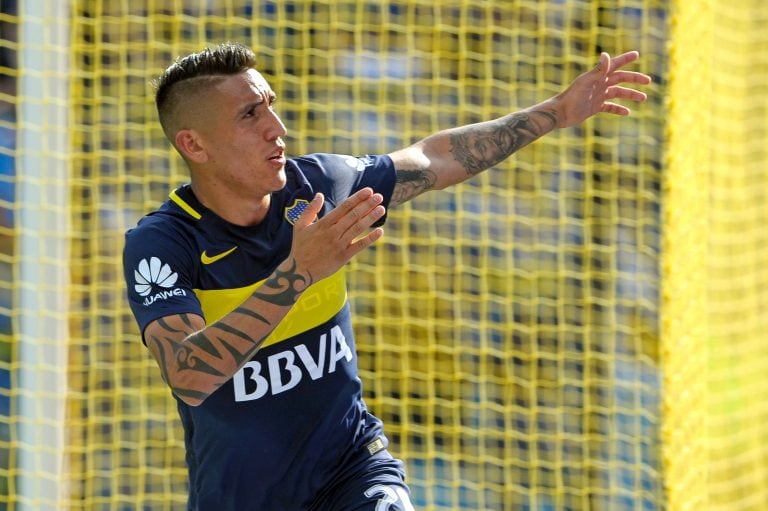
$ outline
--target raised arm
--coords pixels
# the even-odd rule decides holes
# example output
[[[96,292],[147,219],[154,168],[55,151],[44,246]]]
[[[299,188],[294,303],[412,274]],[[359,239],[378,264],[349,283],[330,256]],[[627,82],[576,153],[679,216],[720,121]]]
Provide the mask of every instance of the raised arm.
[[[310,285],[336,272],[356,254],[380,238],[383,231],[379,228],[366,232],[384,213],[381,196],[366,188],[354,194],[324,217],[315,221],[323,205],[323,196],[318,194],[295,224],[291,253],[253,294],[238,307],[218,321],[207,326],[200,316],[192,314],[177,314],[158,319],[147,326],[143,334],[147,345],[160,367],[164,379],[180,399],[193,406],[201,404],[206,398],[230,379],[260,348],[264,341]]]
[[[441,189],[463,181],[501,162],[517,151],[554,129],[573,126],[600,112],[629,116],[630,109],[612,101],[618,98],[642,103],[646,98],[646,93],[620,85],[621,83],[648,84],[651,80],[649,76],[638,72],[622,70],[624,66],[638,59],[639,54],[633,50],[613,58],[603,52],[596,67],[578,77],[560,94],[534,106],[496,119],[440,131],[408,147],[390,154],[397,170],[397,182],[390,206],[402,203],[430,189]]]

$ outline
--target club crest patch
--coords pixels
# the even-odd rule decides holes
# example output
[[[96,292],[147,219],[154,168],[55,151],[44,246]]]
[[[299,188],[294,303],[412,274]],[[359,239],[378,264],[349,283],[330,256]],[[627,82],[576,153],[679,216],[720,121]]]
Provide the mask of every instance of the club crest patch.
[[[293,204],[285,209],[284,217],[291,225],[295,225],[295,223],[299,218],[309,204],[309,201],[302,199],[295,199]]]

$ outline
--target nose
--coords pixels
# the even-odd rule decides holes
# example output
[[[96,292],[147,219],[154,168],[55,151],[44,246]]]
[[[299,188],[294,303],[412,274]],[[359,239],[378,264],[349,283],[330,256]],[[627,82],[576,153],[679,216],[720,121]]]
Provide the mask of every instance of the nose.
[[[283,122],[279,116],[275,111],[270,108],[269,110],[270,120],[270,127],[268,131],[267,130],[269,140],[273,140],[287,135],[287,129]]]

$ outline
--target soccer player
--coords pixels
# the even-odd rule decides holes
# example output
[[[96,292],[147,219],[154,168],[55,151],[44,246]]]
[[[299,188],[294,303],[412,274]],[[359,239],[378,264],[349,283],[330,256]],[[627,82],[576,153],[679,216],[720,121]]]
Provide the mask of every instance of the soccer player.
[[[612,100],[645,101],[646,94],[621,84],[649,84],[648,75],[622,69],[639,57],[634,51],[613,58],[603,52],[596,67],[580,76],[559,95],[519,112],[485,122],[444,130],[388,155],[349,156],[323,153],[287,158],[284,140],[287,130],[273,106],[277,95],[255,67],[255,53],[241,44],[225,43],[176,60],[157,81],[156,104],[163,131],[189,167],[190,182],[171,192],[169,199],[125,234],[124,265],[129,300],[146,344],[175,396],[184,429],[189,477],[188,509],[284,511],[315,510],[412,510],[402,462],[390,455],[381,422],[367,411],[362,394],[344,275],[345,263],[381,237],[386,211],[426,191],[456,184],[494,165],[555,128],[573,126],[600,112],[627,116],[629,109]]]

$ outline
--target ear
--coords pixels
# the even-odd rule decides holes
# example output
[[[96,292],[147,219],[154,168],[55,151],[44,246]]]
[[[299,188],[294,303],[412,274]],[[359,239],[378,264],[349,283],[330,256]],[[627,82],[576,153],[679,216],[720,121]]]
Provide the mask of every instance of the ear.
[[[202,142],[200,134],[196,131],[192,129],[182,129],[177,132],[175,139],[175,145],[185,158],[196,163],[205,163],[208,159],[208,155]]]

